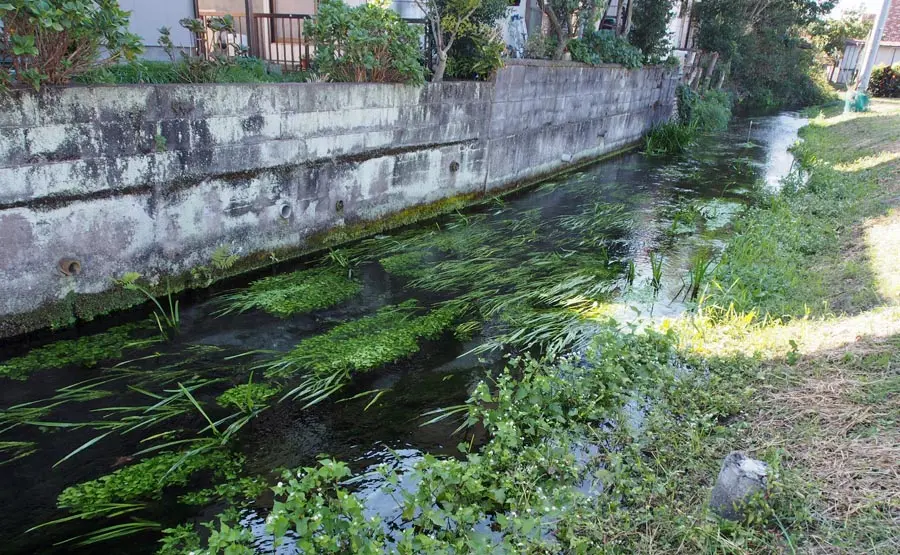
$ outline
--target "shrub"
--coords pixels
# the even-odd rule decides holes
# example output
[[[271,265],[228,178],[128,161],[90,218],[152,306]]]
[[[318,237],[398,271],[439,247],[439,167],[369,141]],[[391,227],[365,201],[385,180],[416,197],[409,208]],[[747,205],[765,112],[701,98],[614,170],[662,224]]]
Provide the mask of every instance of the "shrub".
[[[419,84],[424,83],[424,70],[419,49],[419,38],[417,32],[393,11],[375,4],[365,4],[351,8],[339,0],[323,0],[319,5],[317,17],[309,27],[311,40],[317,45],[315,61],[321,74],[327,74],[332,81],[375,82],[401,82]]]
[[[727,125],[731,118],[731,97],[725,91],[717,90],[710,90],[701,95],[685,85],[680,85],[677,91],[678,122],[684,126],[694,127],[695,129],[708,131],[724,129]]]
[[[490,80],[503,65],[503,56],[506,46],[494,33],[480,36],[463,37],[468,39],[466,49],[448,57],[447,73],[449,76],[461,79]]]
[[[869,87],[869,91],[874,97],[895,98],[900,97],[900,63],[889,66],[879,66],[873,69],[871,76]]]
[[[28,85],[38,91],[43,84],[59,85],[67,83],[73,78],[99,65],[110,64],[122,58],[133,59],[141,50],[139,37],[127,31],[129,13],[120,9],[116,0],[4,0],[0,5],[0,60],[9,60],[9,68],[0,68],[0,88],[12,85]],[[101,50],[105,57],[100,59]]]
[[[582,38],[569,41],[568,47],[573,60],[594,65],[605,63],[611,63],[620,64],[628,68],[638,68],[642,66],[643,54],[641,50],[631,45],[624,38],[616,37],[611,31],[597,31],[584,34]]]
[[[530,36],[527,40],[524,46],[524,57],[530,59],[551,59],[558,43],[555,38],[536,33]]]

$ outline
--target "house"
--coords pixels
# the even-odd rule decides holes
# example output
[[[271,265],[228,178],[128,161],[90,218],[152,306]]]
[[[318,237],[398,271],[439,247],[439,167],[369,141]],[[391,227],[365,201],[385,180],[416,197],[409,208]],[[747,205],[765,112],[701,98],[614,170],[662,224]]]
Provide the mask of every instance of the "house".
[[[143,38],[145,49],[144,57],[150,59],[166,59],[166,55],[158,44],[159,28],[164,26],[170,29],[172,40],[176,47],[210,49],[217,43],[226,43],[229,50],[246,49],[253,55],[288,68],[307,67],[313,50],[304,33],[304,23],[315,14],[317,0],[152,0],[119,0],[121,7],[132,12],[130,30]],[[526,38],[547,28],[548,24],[537,0],[511,0],[506,16],[500,23],[502,36],[512,52],[520,54]],[[669,27],[671,45],[678,51],[690,50],[693,41],[691,15],[694,0],[686,0],[679,3]],[[179,25],[179,20],[187,18],[204,20],[225,15],[233,16],[235,32],[226,38],[208,31],[206,40],[197,45],[195,37]],[[621,29],[627,19],[628,0],[611,0],[606,13],[597,25],[602,29]],[[392,6],[405,20],[423,23],[423,13],[413,0],[393,0]],[[343,0],[350,5],[364,4],[367,0]],[[248,18],[248,11],[252,12],[252,18]]]
[[[884,31],[876,55],[875,66],[884,65],[892,65],[900,63],[900,0],[895,0],[892,4],[886,20]],[[834,83],[847,85],[853,82],[862,67],[866,41],[850,39],[846,41],[844,50],[838,70],[831,75]]]

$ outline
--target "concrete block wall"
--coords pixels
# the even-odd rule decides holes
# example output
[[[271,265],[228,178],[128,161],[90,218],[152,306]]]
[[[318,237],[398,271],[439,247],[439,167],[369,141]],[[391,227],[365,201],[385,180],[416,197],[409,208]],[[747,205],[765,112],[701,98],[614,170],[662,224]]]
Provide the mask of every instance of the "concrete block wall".
[[[675,77],[659,67],[639,70],[548,63],[505,67],[493,83],[435,83],[420,87],[386,84],[293,84],[78,87],[50,89],[38,94],[21,91],[0,98],[0,338],[58,323],[65,298],[109,291],[114,277],[136,271],[152,281],[178,275],[208,264],[213,252],[224,245],[242,257],[287,248],[302,251],[310,237],[354,222],[375,220],[410,207],[511,186],[615,150],[639,139],[649,127],[672,114]],[[64,276],[57,263],[66,257],[81,262],[81,274]]]

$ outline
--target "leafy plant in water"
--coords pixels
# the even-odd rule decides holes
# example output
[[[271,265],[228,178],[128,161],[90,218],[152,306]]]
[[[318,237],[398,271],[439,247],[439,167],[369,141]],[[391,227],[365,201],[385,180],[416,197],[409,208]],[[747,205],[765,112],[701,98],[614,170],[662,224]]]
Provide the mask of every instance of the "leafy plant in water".
[[[657,126],[650,130],[644,138],[644,152],[649,155],[661,155],[678,154],[684,152],[693,143],[696,134],[694,126],[688,126],[673,122],[668,122]]]
[[[221,406],[226,408],[231,407],[247,413],[251,413],[259,407],[266,405],[268,400],[276,395],[280,392],[280,387],[271,384],[261,383],[253,383],[251,375],[251,381],[245,384],[236,385],[222,393],[217,399],[217,403]]]
[[[347,271],[337,266],[328,266],[267,277],[253,282],[247,288],[222,296],[220,301],[227,306],[217,313],[223,315],[257,309],[282,317],[327,308],[344,301],[357,294],[362,290],[359,281],[347,277]]]
[[[452,305],[441,307],[421,316],[414,315],[417,301],[411,300],[400,304],[383,308],[373,315],[341,324],[326,333],[301,341],[296,348],[263,365],[268,377],[287,377],[304,374],[303,382],[284,396],[306,401],[310,404],[320,401],[343,387],[353,372],[366,371],[408,356],[419,349],[418,340],[425,338],[434,339],[450,327],[460,314],[459,307]]]
[[[129,272],[122,276],[119,280],[115,280],[117,284],[127,290],[139,292],[155,305],[156,309],[153,314],[158,328],[162,337],[166,339],[171,339],[180,330],[180,322],[179,301],[173,299],[173,294],[167,283],[167,292],[168,310],[161,304],[157,297],[152,294],[149,290],[138,282],[141,276],[135,272]]]
[[[76,365],[92,368],[102,361],[121,357],[123,353],[153,343],[156,339],[137,339],[134,333],[148,328],[147,324],[127,324],[111,328],[105,332],[72,340],[60,340],[32,350],[22,356],[9,359],[0,363],[0,376],[21,380],[27,379],[34,371]]]
[[[657,294],[661,288],[662,282],[663,263],[664,259],[663,256],[655,252],[650,252],[651,276],[651,286]]]
[[[699,251],[692,257],[691,266],[689,272],[689,281],[686,286],[685,299],[689,299],[693,301],[697,300],[701,288],[708,278],[713,260],[712,256],[703,251]]]

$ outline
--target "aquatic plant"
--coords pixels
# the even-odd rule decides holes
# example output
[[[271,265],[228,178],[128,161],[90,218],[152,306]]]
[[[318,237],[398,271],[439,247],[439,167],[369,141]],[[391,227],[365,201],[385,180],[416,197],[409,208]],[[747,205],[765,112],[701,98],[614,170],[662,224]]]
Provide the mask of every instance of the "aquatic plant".
[[[460,312],[456,305],[443,306],[421,316],[416,316],[417,302],[413,299],[400,304],[384,307],[372,315],[340,324],[326,333],[303,340],[291,351],[261,365],[266,371],[267,377],[288,377],[307,372],[319,377],[341,376],[356,372],[369,370],[401,359],[419,350],[418,340],[425,338],[435,339],[453,324]]]
[[[58,507],[76,514],[87,514],[96,515],[107,510],[114,512],[117,504],[158,499],[165,488],[186,485],[195,473],[205,470],[211,471],[218,475],[239,471],[244,460],[239,456],[223,451],[211,451],[201,456],[191,457],[183,460],[183,453],[162,453],[127,466],[99,478],[68,487],[60,493],[57,502]]]
[[[360,282],[349,277],[346,270],[338,266],[325,266],[267,277],[253,282],[247,288],[222,296],[220,301],[227,306],[217,313],[223,315],[257,309],[282,317],[328,308],[348,299],[361,291]]]
[[[649,155],[665,155],[678,154],[684,152],[694,141],[696,133],[695,129],[691,126],[682,125],[676,122],[668,122],[657,126],[650,130],[644,138],[644,152]]]
[[[0,466],[4,465],[28,456],[37,451],[37,444],[32,441],[0,441],[0,454],[4,454],[4,459],[0,462]]]
[[[260,476],[244,477],[234,476],[230,479],[211,487],[187,493],[179,497],[180,502],[188,505],[203,506],[209,505],[215,502],[225,501],[232,505],[242,504],[253,501],[263,493],[268,487],[266,479]]]
[[[427,269],[425,265],[426,252],[422,251],[411,251],[380,258],[378,261],[385,271],[392,275],[407,278],[414,278],[421,277],[427,273]]]
[[[25,355],[0,362],[0,376],[20,380],[27,379],[34,371],[72,366],[92,367],[103,361],[121,357],[124,352],[145,346],[157,340],[156,338],[139,339],[136,332],[148,329],[146,323],[134,323],[111,328],[105,332],[70,340],[60,340],[32,350]]]
[[[251,382],[237,385],[227,390],[217,397],[217,403],[221,406],[225,408],[231,407],[247,413],[253,412],[257,408],[265,405],[268,400],[276,395],[280,392],[280,387],[276,385],[264,383],[255,383]]]
[[[685,298],[693,301],[697,300],[701,288],[708,278],[713,260],[712,256],[707,252],[701,250],[694,254],[692,258],[688,276],[689,280],[686,286]]]
[[[664,261],[663,256],[655,252],[650,252],[651,276],[651,285],[656,293],[660,290],[662,283],[663,261]]]
[[[121,278],[114,281],[125,289],[131,291],[137,291],[144,295],[156,307],[153,314],[156,324],[161,336],[165,339],[171,339],[173,335],[178,333],[180,326],[180,320],[179,301],[173,299],[173,294],[167,282],[167,292],[168,310],[161,304],[158,298],[138,282],[141,276],[138,272],[128,272]]]

